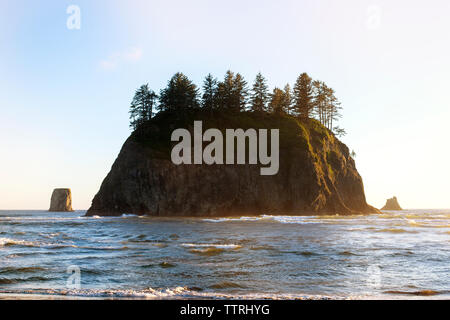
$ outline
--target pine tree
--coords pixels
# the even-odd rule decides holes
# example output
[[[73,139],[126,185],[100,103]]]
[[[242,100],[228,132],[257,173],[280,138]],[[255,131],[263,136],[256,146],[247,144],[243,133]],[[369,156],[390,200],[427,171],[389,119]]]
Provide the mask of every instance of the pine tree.
[[[306,73],[302,73],[297,79],[294,88],[294,103],[295,101],[294,108],[295,112],[300,118],[305,119],[310,118],[312,110],[314,106],[312,84],[312,80]]]
[[[202,107],[211,111],[217,107],[217,101],[218,83],[217,79],[216,79],[210,74],[208,74],[205,79],[204,81],[203,88],[202,103]]]
[[[168,110],[175,110],[180,111],[188,109],[196,108],[200,106],[198,96],[198,90],[197,86],[182,73],[176,73],[169,81],[167,87],[161,90],[159,99],[160,101],[159,110],[163,111]]]
[[[135,130],[139,126],[146,121],[151,119],[153,114],[153,109],[157,96],[151,89],[150,91],[148,84],[145,84],[138,88],[136,91],[130,106],[130,126]]]
[[[242,76],[238,73],[237,73],[234,79],[233,84],[233,95],[232,110],[235,111],[239,112],[241,111],[245,111],[248,100],[248,92],[247,83]]]
[[[272,94],[270,95],[271,99],[269,103],[269,111],[273,113],[286,113],[286,110],[285,105],[286,99],[285,92],[279,88],[275,87]]]
[[[250,99],[251,103],[251,110],[256,111],[267,111],[267,102],[269,98],[268,89],[268,87],[266,83],[266,79],[264,78],[260,72],[256,75],[255,81],[253,85],[251,97]]]
[[[313,82],[314,102],[315,109],[314,109],[317,119],[324,125],[326,124],[327,120],[326,121],[327,115],[327,92],[328,88],[325,84],[324,82],[317,80]]]
[[[333,132],[334,132],[336,136],[341,137],[345,136],[347,134],[345,129],[341,128],[338,126],[337,126],[333,128]]]
[[[291,89],[289,84],[285,84],[287,85],[284,88],[284,92],[283,109],[287,114],[291,114],[291,109],[293,100],[291,92]]]
[[[318,120],[325,126],[330,130],[336,133],[336,135],[341,136],[346,135],[345,130],[339,127],[338,126],[334,127],[334,122],[338,120],[341,116],[340,111],[342,108],[340,103],[335,96],[335,91],[331,88],[327,86],[324,82],[320,81],[314,81],[313,83],[314,99],[315,113]]]
[[[228,70],[225,76],[223,82],[218,83],[217,98],[218,109],[224,109],[233,111],[237,112],[245,110],[247,102],[247,98],[248,94],[247,84],[243,77],[238,73],[235,76],[232,71]]]
[[[341,112],[340,112],[342,109],[341,104],[335,96],[335,92],[333,89],[329,88],[327,93],[328,99],[328,103],[329,121],[328,128],[333,131],[335,129],[333,126],[335,121],[342,117]],[[340,129],[339,127],[336,128]]]
[[[218,84],[217,96],[217,100],[218,108],[223,110],[226,109],[232,109],[233,97],[234,77],[234,73],[230,70],[228,70],[225,75],[224,80]]]

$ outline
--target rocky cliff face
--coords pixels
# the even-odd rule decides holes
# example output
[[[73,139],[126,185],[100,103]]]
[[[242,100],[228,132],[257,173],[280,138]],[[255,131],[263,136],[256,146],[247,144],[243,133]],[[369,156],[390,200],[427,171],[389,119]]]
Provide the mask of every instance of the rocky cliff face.
[[[54,190],[51,197],[51,202],[49,211],[54,212],[69,212],[73,211],[72,206],[72,201],[71,190],[66,188],[60,188],[58,189],[54,189]]]
[[[389,210],[398,211],[402,210],[401,206],[400,206],[396,197],[395,196],[392,198],[387,200],[385,206],[380,210]]]
[[[120,215],[124,213],[157,216],[220,216],[269,214],[280,215],[285,214],[296,215],[376,213],[380,212],[366,203],[362,179],[356,170],[354,161],[349,154],[349,149],[329,131],[314,120],[303,123],[291,117],[285,116],[250,113],[210,115],[200,111],[196,111],[181,117],[166,112],[158,115],[132,134],[125,143],[111,170],[103,182],[99,191],[93,200],[87,215]],[[280,162],[278,175],[262,176],[258,165],[175,165],[170,160],[171,141],[170,134],[176,128],[191,128],[194,120],[203,120],[204,126],[214,128],[280,128]]]

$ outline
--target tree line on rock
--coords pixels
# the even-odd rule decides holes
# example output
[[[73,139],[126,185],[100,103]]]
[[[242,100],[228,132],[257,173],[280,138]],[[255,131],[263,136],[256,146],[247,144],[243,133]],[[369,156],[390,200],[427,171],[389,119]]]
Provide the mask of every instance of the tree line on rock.
[[[291,90],[289,83],[285,85],[283,89],[275,87],[270,94],[266,80],[261,73],[257,74],[251,90],[241,74],[228,70],[222,82],[210,74],[205,77],[201,91],[184,73],[176,73],[168,82],[166,88],[162,89],[158,95],[145,84],[137,89],[130,106],[130,125],[134,130],[146,121],[150,120],[155,113],[168,110],[182,113],[185,110],[201,108],[210,112],[221,111],[242,112],[247,111],[286,114],[304,120],[314,117],[330,130],[340,136],[345,134],[345,130],[335,126],[336,122],[341,116],[342,106],[335,96],[335,92],[322,81],[314,80],[306,73],[300,74]]]

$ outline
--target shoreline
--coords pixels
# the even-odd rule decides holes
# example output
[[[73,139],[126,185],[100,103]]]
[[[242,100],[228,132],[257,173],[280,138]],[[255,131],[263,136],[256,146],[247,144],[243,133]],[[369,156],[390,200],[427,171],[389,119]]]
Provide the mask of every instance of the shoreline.
[[[206,300],[220,301],[235,300],[260,300],[275,301],[279,300],[284,301],[303,301],[326,300],[393,300],[450,300],[450,295],[446,294],[437,294],[431,295],[410,293],[387,294],[381,293],[377,295],[363,296],[364,295],[348,296],[308,296],[308,295],[288,298],[284,297],[276,297],[250,296],[246,297],[242,295],[217,297],[211,296],[163,297],[155,297],[151,298],[143,296],[97,296],[75,295],[52,294],[36,293],[0,293],[0,301],[26,301],[35,300],[33,301],[46,300],[50,301],[53,300],[101,300],[143,300],[152,301],[175,300],[197,301]]]

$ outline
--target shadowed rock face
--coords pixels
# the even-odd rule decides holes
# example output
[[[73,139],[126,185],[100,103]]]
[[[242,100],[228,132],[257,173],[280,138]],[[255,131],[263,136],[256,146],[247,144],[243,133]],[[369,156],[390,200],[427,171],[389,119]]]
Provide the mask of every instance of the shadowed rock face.
[[[381,210],[391,210],[398,211],[402,210],[402,209],[399,204],[397,199],[395,196],[392,198],[387,200],[386,204],[385,205]]]
[[[72,203],[71,190],[67,188],[60,188],[58,189],[54,189],[54,190],[51,197],[51,202],[49,211],[54,212],[69,212],[73,211],[72,207]]]
[[[165,112],[158,115],[132,134],[125,143],[110,172],[104,180],[87,213],[88,216],[97,215],[109,216],[127,213],[156,216],[230,216],[267,214],[280,215],[354,214],[380,212],[366,203],[362,180],[347,147],[317,121],[300,122],[292,117],[254,113],[242,113],[238,115],[217,114],[212,116],[208,113],[196,111],[191,114],[181,116]],[[177,128],[185,128],[192,130],[193,120],[203,120],[203,130],[209,128],[243,128],[280,128],[280,163],[278,175],[260,176],[260,165],[174,165],[170,159],[172,131]]]

